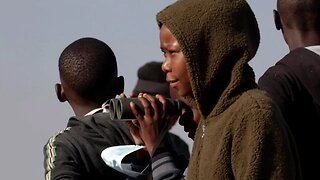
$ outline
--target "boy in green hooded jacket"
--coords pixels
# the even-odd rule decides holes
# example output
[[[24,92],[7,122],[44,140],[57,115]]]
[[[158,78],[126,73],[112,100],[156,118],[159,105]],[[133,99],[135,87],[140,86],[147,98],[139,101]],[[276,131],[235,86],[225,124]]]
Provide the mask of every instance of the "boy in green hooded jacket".
[[[185,129],[194,140],[192,155],[189,163],[187,175],[187,180],[206,179],[300,179],[300,169],[296,152],[295,144],[279,109],[263,90],[258,89],[253,71],[248,63],[255,55],[259,45],[260,38],[258,25],[253,12],[245,0],[179,0],[159,12],[156,17],[160,30],[160,47],[164,55],[163,70],[166,74],[166,79],[170,84],[191,108],[195,108],[201,113],[201,118],[186,118],[180,117],[179,123],[185,126]],[[159,137],[159,128],[165,115],[165,99],[161,95],[153,96],[141,93],[139,97],[145,108],[142,116],[132,103],[131,107],[139,123],[139,131],[147,149],[153,159],[152,169],[154,179],[176,179],[183,178],[181,173],[175,166],[175,160],[171,158],[164,142],[157,148],[157,141]],[[158,106],[157,99],[161,102],[163,106]]]

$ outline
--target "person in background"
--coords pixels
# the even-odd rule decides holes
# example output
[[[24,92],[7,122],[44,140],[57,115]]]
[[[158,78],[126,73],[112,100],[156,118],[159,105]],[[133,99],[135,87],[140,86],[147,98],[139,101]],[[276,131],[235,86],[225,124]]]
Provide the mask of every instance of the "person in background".
[[[320,27],[320,0],[277,0],[277,10],[274,10],[274,19],[277,30],[281,30],[285,41],[289,48],[289,53],[285,56],[273,66],[268,69],[259,79],[258,84],[262,90],[266,90],[278,105],[294,137],[298,150],[303,179],[313,179],[319,176],[317,172],[318,167],[313,165],[318,162],[320,152],[319,145],[318,123],[320,119]]]
[[[248,62],[255,56],[260,41],[259,28],[254,14],[245,0],[183,0],[177,1],[160,11],[156,17],[160,30],[160,47],[164,55],[164,60],[162,68],[171,87],[175,89],[180,97],[184,98],[190,108],[195,108],[201,113],[201,118],[197,120],[192,128],[194,143],[189,163],[187,176],[187,180],[220,179],[300,179],[300,169],[297,162],[295,144],[282,115],[278,107],[270,97],[263,91],[259,89],[255,81],[254,73]],[[164,107],[166,102],[164,96],[159,95],[153,96],[146,94],[139,94],[139,98],[144,108],[145,115],[140,114],[134,103],[129,104],[139,123],[139,133],[144,142],[149,153],[152,158],[153,179],[176,179],[183,178],[179,173],[179,169],[167,150],[166,141],[157,146],[157,141],[159,137],[158,128],[163,123],[162,118],[166,112]],[[183,121],[193,121],[195,118],[188,118]]]
[[[170,96],[169,84],[166,81],[166,75],[162,70],[161,68],[162,62],[154,61],[150,61],[144,64],[138,69],[137,74],[138,79],[135,86],[130,95],[130,97],[137,97],[139,93],[143,93],[141,92],[147,93],[152,95],[161,94],[169,98]]]
[[[103,103],[112,98],[122,93],[124,88],[124,81],[123,77],[118,75],[116,58],[112,50],[106,43],[94,38],[86,37],[77,40],[73,42],[64,49],[59,58],[59,73],[61,83],[57,83],[55,86],[57,97],[61,102],[68,102],[72,108],[75,115],[70,118],[66,128],[49,138],[48,142],[44,145],[44,157],[45,179],[50,180],[71,179],[75,180],[93,179],[91,180],[114,179],[128,179],[125,175],[107,166],[101,158],[101,152],[107,147],[118,145],[130,144],[134,144],[133,139],[125,123],[111,120],[108,111],[108,107],[102,107]]]

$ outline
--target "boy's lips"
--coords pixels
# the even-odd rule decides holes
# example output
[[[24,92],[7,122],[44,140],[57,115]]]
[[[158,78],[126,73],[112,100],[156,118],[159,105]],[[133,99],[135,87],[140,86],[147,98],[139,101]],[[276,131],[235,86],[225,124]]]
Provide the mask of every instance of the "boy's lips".
[[[170,86],[173,88],[177,86],[178,80],[167,80],[168,83],[169,81]]]

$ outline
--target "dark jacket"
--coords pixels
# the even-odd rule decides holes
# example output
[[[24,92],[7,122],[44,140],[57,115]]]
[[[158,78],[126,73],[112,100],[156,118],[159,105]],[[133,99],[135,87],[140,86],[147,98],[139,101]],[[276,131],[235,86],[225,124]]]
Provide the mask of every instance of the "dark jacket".
[[[119,172],[107,166],[101,158],[101,153],[105,148],[116,145],[134,144],[131,136],[126,126],[123,122],[114,121],[110,120],[108,113],[99,113],[79,118],[73,117],[70,118],[66,129],[63,130],[54,136],[52,136],[44,147],[44,153],[45,157],[44,162],[46,179],[51,180],[63,179],[86,180],[93,179],[91,180],[114,179],[126,179],[126,176]]]
[[[260,87],[268,92],[276,102],[280,108],[295,139],[297,146],[301,163],[302,175],[304,179],[312,179],[319,176],[317,170],[317,166],[313,166],[318,163],[320,149],[319,148],[319,128],[318,126],[320,118],[320,56],[317,54],[304,48],[299,48],[292,51],[273,66],[268,69],[258,81]]]
[[[64,179],[73,180],[91,180],[114,179],[119,180],[128,178],[127,176],[107,166],[101,157],[101,152],[106,148],[111,146],[135,144],[128,129],[124,122],[111,120],[109,113],[104,113],[100,112],[95,114],[83,117],[71,117],[66,128],[50,138],[44,148],[44,156],[45,178],[47,180],[60,180]],[[173,158],[177,161],[177,165],[181,170],[183,172],[187,166],[190,155],[188,150],[188,146],[181,138],[174,134],[168,133],[166,137],[165,137],[170,145]],[[134,164],[137,164],[138,160],[131,157],[130,161]],[[148,166],[148,162],[144,165]]]

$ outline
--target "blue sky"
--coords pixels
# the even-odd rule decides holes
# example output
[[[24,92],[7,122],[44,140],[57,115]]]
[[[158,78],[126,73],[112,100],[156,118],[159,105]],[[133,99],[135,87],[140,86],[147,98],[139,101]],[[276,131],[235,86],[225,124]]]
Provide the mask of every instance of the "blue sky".
[[[53,1],[37,0],[20,1],[16,0],[0,0],[0,20],[1,24],[0,33],[0,108],[2,123],[0,130],[1,149],[0,158],[0,179],[43,179],[44,175],[42,149],[48,138],[53,134],[66,126],[67,120],[73,113],[67,103],[61,103],[55,98],[54,84],[59,81],[57,64],[59,55],[66,46],[75,40],[84,37],[94,37],[104,41],[113,49],[118,60],[119,74],[125,76],[125,92],[129,93],[136,82],[136,71],[143,63],[153,60],[163,61],[162,54],[159,49],[158,30],[155,19],[155,14],[160,10],[174,1],[170,0],[153,1],[147,0],[97,0],[93,1],[81,0],[57,0]],[[287,53],[287,47],[279,31],[273,26],[272,11],[275,7],[276,1],[266,1],[250,0],[248,1],[256,15],[261,32],[261,43],[257,54],[251,63],[256,73],[256,78],[260,77],[265,70]],[[187,140],[182,128],[175,128],[174,132]]]

